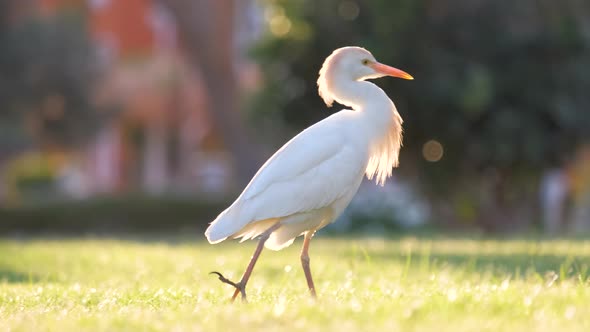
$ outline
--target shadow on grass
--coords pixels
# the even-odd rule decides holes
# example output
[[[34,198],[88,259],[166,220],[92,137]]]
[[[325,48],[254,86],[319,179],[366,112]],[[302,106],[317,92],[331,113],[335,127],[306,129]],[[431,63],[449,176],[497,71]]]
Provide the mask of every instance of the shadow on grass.
[[[504,276],[508,275],[515,277],[531,276],[531,275],[543,277],[554,274],[567,278],[576,277],[581,276],[585,281],[588,277],[589,268],[588,261],[588,256],[544,255],[532,255],[514,254],[510,255],[470,254],[449,254],[431,253],[426,256],[416,252],[410,260],[410,268],[419,268],[423,266],[435,267],[436,269],[447,268],[457,269],[469,272],[478,272],[484,274],[488,273],[494,276]],[[369,252],[370,258],[375,261],[382,262],[390,260],[396,260],[399,264],[403,264],[408,261],[408,255],[397,253],[390,254],[376,253]]]
[[[32,274],[20,272],[9,268],[0,266],[0,283],[31,283],[39,281],[38,277]]]
[[[503,277],[509,276],[516,277],[533,275],[544,278],[549,274],[557,274],[561,278],[578,277],[589,281],[590,269],[590,252],[586,251],[571,254],[547,253],[547,247],[551,247],[551,241],[569,242],[573,245],[584,245],[590,241],[589,236],[559,237],[546,237],[538,235],[509,236],[503,238],[472,234],[429,232],[408,233],[404,232],[377,235],[365,234],[346,234],[342,235],[330,234],[320,234],[317,240],[338,241],[340,246],[336,257],[351,261],[369,260],[377,264],[385,264],[392,262],[403,265],[409,264],[409,268],[416,269],[427,267],[433,269],[449,268],[467,272],[474,272]],[[147,244],[164,244],[172,246],[203,245],[208,243],[199,227],[185,227],[182,231],[150,232],[110,232],[89,233],[84,235],[38,234],[33,235],[19,234],[16,238],[23,241],[43,239],[73,241],[102,239]],[[0,281],[17,282],[25,282],[31,280],[31,276],[0,266]],[[461,247],[461,240],[471,243],[481,241],[492,241],[497,250],[489,248],[483,252]],[[456,241],[451,250],[437,250],[437,241]],[[364,243],[371,240],[386,241],[387,249],[377,249]],[[404,241],[416,244],[408,258],[408,249],[401,245],[395,245]],[[535,253],[536,244],[543,241],[544,251]],[[504,245],[511,246],[520,241],[524,241],[521,245],[507,249]],[[341,243],[351,242],[349,246],[341,247]],[[301,246],[299,239],[293,246]],[[253,248],[253,244],[249,244],[248,251]]]
[[[73,241],[96,240],[103,240],[140,243],[145,244],[154,244],[163,243],[169,245],[187,245],[206,242],[203,230],[198,226],[185,226],[183,227],[175,227],[162,231],[155,230],[151,229],[139,231],[123,230],[91,230],[77,233],[54,231],[18,232],[0,233],[0,241],[4,240],[22,242],[42,240],[55,241]]]
[[[340,256],[344,259],[353,258],[372,262],[374,264],[386,264],[390,262],[407,266],[411,269],[437,269],[446,268],[473,273],[489,274],[493,276],[530,277],[548,278],[557,275],[561,279],[576,277],[586,281],[590,281],[590,251],[565,253],[561,252],[551,253],[551,242],[566,242],[574,246],[584,245],[590,242],[589,238],[580,236],[572,237],[512,236],[508,238],[501,238],[476,235],[460,235],[456,234],[446,235],[423,235],[409,236],[371,237],[371,239],[383,239],[387,241],[398,242],[406,241],[415,244],[411,246],[397,245],[383,249],[373,248],[369,245],[365,246],[356,239],[359,246],[340,251]],[[452,248],[440,249],[441,244],[436,241],[448,241],[452,242]],[[474,249],[472,243],[485,240],[484,248]],[[543,243],[543,249],[541,252],[539,243]],[[462,241],[467,245],[461,248]]]

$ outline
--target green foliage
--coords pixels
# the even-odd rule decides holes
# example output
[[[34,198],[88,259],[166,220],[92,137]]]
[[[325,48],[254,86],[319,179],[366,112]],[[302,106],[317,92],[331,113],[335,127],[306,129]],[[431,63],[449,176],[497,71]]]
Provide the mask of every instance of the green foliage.
[[[234,290],[207,273],[215,269],[235,280],[241,274],[255,246],[253,242],[210,245],[206,241],[194,243],[194,234],[116,239],[110,238],[25,238],[0,240],[0,325],[2,331],[227,331],[240,330],[289,331],[588,331],[590,327],[590,293],[588,269],[590,254],[588,241],[575,239],[549,240],[532,239],[494,240],[482,238],[456,237],[330,239],[314,238],[311,247],[312,267],[320,301],[310,301],[299,261],[299,247],[295,245],[279,252],[265,251],[257,264],[247,289],[250,303],[227,303]]]
[[[227,206],[228,202],[222,199],[211,199],[200,197],[149,196],[136,194],[132,195],[97,197],[91,199],[78,201],[65,200],[53,197],[43,201],[51,203],[11,207],[0,207],[0,233],[23,232],[82,233],[107,231],[160,231],[164,229],[177,229],[189,227],[195,229],[204,230],[209,222],[213,220],[215,216]]]
[[[514,2],[489,0],[477,1],[374,0],[370,1],[276,1],[266,1],[271,9],[267,10],[268,18],[283,14],[291,24],[290,33],[275,35],[269,33],[252,54],[261,63],[266,83],[253,106],[254,116],[264,117],[278,112],[286,123],[297,128],[302,128],[328,115],[317,94],[314,83],[323,60],[336,48],[348,45],[359,45],[367,48],[381,61],[407,71],[416,78],[411,82],[384,78],[378,82],[395,102],[405,121],[405,138],[401,164],[423,167],[425,182],[443,191],[453,187],[448,185],[471,173],[493,168],[531,177],[543,167],[561,162],[579,143],[590,139],[590,56],[590,37],[582,28],[590,22],[587,7],[576,1],[542,2],[527,0]],[[444,158],[434,166],[424,160],[421,151],[423,144],[432,138],[441,142],[444,148]]]
[[[11,24],[4,23],[0,33],[0,103],[0,120],[14,127],[26,128],[28,134],[42,141],[71,146],[88,136],[91,129],[95,128],[100,116],[90,104],[89,91],[96,76],[94,52],[89,41],[83,18],[78,13],[66,12],[54,17],[46,18],[31,18]]]

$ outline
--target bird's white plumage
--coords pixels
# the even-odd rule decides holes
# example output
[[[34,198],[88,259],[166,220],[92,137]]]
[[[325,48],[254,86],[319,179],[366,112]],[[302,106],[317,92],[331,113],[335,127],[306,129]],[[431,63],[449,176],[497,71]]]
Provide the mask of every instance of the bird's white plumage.
[[[208,239],[212,242],[220,241],[240,231],[249,223],[282,218],[284,223],[305,223],[296,216],[329,207],[352,190],[356,191],[355,185],[358,179],[362,177],[366,167],[366,158],[353,158],[360,153],[366,153],[359,144],[347,144],[346,128],[354,116],[346,116],[346,110],[335,114],[300,133],[272,156],[258,172],[237,200],[214,221],[206,234]],[[268,228],[268,223],[261,223],[259,227],[251,230],[252,234],[244,234],[246,239],[255,237]]]
[[[365,59],[375,60],[368,51],[360,48],[343,48],[334,52],[326,61],[320,73],[319,88],[326,103],[335,100],[343,104],[352,106],[354,110],[343,110],[306,129],[278,150],[261,168],[235,202],[212,222],[205,234],[210,243],[216,243],[231,237],[240,237],[244,240],[254,238],[278,222],[282,225],[272,233],[265,246],[277,250],[292,243],[294,238],[307,231],[314,231],[333,221],[346,207],[356,192],[364,175],[377,177],[377,182],[382,183],[391,173],[391,168],[396,165],[399,148],[401,144],[401,118],[385,93],[374,84],[361,81],[366,78],[377,77],[375,72],[361,66]]]

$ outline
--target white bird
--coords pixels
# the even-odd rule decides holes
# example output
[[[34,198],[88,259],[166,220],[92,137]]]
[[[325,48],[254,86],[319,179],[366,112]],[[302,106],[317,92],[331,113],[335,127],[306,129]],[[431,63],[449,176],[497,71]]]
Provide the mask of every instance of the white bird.
[[[308,251],[310,240],[316,231],[333,222],[345,209],[357,191],[364,175],[382,185],[392,173],[392,168],[398,165],[398,156],[402,141],[402,120],[393,103],[381,88],[364,80],[386,76],[414,79],[404,71],[377,62],[370,52],[360,47],[344,47],[334,51],[325,61],[320,71],[317,83],[320,95],[329,107],[334,101],[352,108],[342,110],[304,130],[279,149],[259,170],[235,202],[218,216],[204,233],[211,244],[230,238],[252,239],[260,236],[260,241],[241,280],[235,283],[216,272],[222,282],[230,284],[236,288],[231,300],[241,293],[242,299],[246,301],[246,285],[263,247],[279,250],[292,244],[296,236],[305,235],[300,258],[311,294],[314,298],[316,293],[310,269]]]

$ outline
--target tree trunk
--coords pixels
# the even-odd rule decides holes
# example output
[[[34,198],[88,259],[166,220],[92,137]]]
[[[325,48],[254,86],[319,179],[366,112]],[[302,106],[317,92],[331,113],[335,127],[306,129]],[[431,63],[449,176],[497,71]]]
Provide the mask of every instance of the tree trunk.
[[[202,74],[209,103],[209,110],[212,118],[226,146],[233,156],[236,168],[236,174],[241,185],[245,184],[255,172],[260,164],[257,152],[254,148],[240,115],[238,111],[237,102],[238,95],[234,65],[234,19],[235,5],[232,0],[204,0],[194,1],[172,0],[160,0],[168,7],[176,18],[177,25],[191,62]]]

